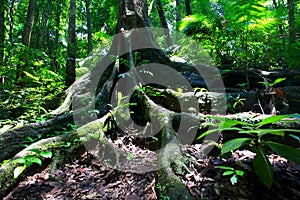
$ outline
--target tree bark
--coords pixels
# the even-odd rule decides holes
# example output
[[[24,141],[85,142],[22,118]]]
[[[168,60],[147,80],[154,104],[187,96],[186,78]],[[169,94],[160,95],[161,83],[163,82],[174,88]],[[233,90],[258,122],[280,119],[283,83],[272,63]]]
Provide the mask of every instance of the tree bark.
[[[34,28],[35,32],[34,31],[33,35],[36,38],[32,38],[35,39],[34,48],[39,49],[40,49],[41,45],[41,39],[42,35],[41,26],[40,13],[42,10],[42,5],[44,5],[44,1],[40,1],[42,2],[37,2],[37,4],[35,10],[35,18],[34,16],[35,20],[34,24],[35,30]]]
[[[288,0],[288,11],[289,21],[288,19],[289,25],[289,40],[290,44],[291,44],[295,43],[296,39],[295,24],[295,18],[294,13],[295,5],[294,0]]]
[[[56,56],[58,52],[57,52],[59,45],[59,34],[60,24],[61,10],[62,4],[61,0],[58,0],[58,3],[56,5],[56,12],[57,10],[55,17],[55,35],[53,49],[54,54],[52,63],[54,66],[53,68],[57,70],[59,67],[58,61],[56,60]]]
[[[13,41],[13,32],[14,18],[13,14],[14,10],[14,6],[15,0],[12,0],[10,4],[9,11],[9,41],[12,45]]]
[[[0,134],[0,153],[1,151],[0,160],[0,164],[3,160],[11,158],[14,155],[21,150],[25,148],[22,144],[27,144],[26,141],[29,136],[34,140],[37,140],[43,138],[51,137],[51,134],[60,134],[66,127],[67,129],[67,124],[73,124],[73,118],[72,114],[65,114],[67,115],[60,116],[44,122],[30,124],[26,126],[17,129],[13,129],[7,132]]]
[[[82,143],[78,142],[73,142],[78,140],[79,135],[75,132],[69,134],[41,140],[29,146],[14,156],[13,159],[4,164],[0,168],[0,197],[1,199],[7,195],[11,189],[12,189],[21,181],[25,179],[27,175],[32,175],[32,172],[36,172],[41,171],[48,166],[50,161],[51,167],[54,171],[66,162],[70,161],[74,156],[84,153],[84,147]],[[45,159],[41,158],[43,164],[42,166],[36,165],[32,165],[26,168],[18,178],[14,179],[14,170],[18,165],[12,161],[18,158],[23,158],[28,155],[33,155],[29,150],[31,149],[38,149],[42,152],[47,151],[51,151],[53,155],[51,159]],[[67,143],[73,144],[67,148],[65,147]]]
[[[88,37],[88,53],[89,55],[92,51],[92,25],[91,19],[90,6],[90,0],[85,0],[86,6],[87,21]]]
[[[30,44],[31,38],[32,28],[34,21],[34,12],[36,4],[36,0],[30,0],[28,5],[28,9],[27,13],[26,22],[25,21],[22,37],[22,43],[25,47],[23,54],[20,59],[25,64],[19,64],[17,65],[16,76],[16,82],[18,86],[24,87],[25,85],[25,76],[24,72],[28,66],[28,57]]]
[[[36,0],[30,0],[29,2],[27,14],[26,21],[24,27],[22,38],[22,44],[23,44],[28,47],[30,47],[31,36],[33,23],[34,23],[34,12],[36,4]]]
[[[176,28],[178,31],[179,24],[180,19],[181,21],[181,13],[180,15],[181,9],[179,8],[181,8],[180,4],[181,0],[176,0],[176,20],[175,18],[176,22]]]
[[[49,41],[49,36],[48,38],[49,33],[48,32],[49,20],[49,16],[51,12],[51,6],[52,2],[53,1],[49,0],[47,2],[47,9],[44,10],[43,17],[43,39],[41,48],[44,50],[45,50],[45,46]],[[49,44],[47,45],[49,46]],[[47,47],[49,48],[51,47]]]
[[[192,11],[190,3],[190,0],[185,0],[186,14],[186,16],[192,15]]]
[[[76,67],[76,0],[70,0],[70,13],[69,18],[68,37],[67,57],[66,70],[65,86],[66,85],[68,87],[72,85],[75,82],[76,78],[75,65]]]
[[[0,66],[3,66],[4,62],[4,49],[5,33],[5,20],[4,15],[5,11],[4,0],[0,0],[0,5],[2,5],[0,9]]]
[[[171,46],[172,44],[172,43],[169,30],[167,21],[164,13],[163,8],[161,1],[162,0],[156,0],[156,5],[158,12],[161,24],[161,26],[165,29],[164,31],[166,36],[166,40],[167,46]]]

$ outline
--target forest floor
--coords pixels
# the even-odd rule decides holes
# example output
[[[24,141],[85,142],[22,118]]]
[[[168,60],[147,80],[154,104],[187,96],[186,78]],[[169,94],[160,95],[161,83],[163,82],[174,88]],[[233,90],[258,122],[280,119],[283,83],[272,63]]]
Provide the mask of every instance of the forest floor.
[[[300,167],[286,161],[286,159],[274,154],[269,155],[269,159],[273,166],[274,172],[274,183],[271,189],[266,188],[251,169],[252,164],[251,160],[255,154],[247,150],[235,151],[229,158],[223,159],[213,155],[205,157],[201,156],[201,144],[195,144],[182,147],[183,156],[187,158],[186,166],[188,170],[176,173],[181,179],[194,197],[194,199],[268,199],[273,200],[278,199],[295,200],[300,199]],[[49,165],[43,172],[28,177],[15,188],[3,199],[27,199],[31,200],[40,199],[124,199],[128,200],[149,199],[166,199],[161,192],[161,188],[158,183],[156,172],[150,172],[143,174],[138,174],[125,172],[109,167],[93,157],[90,153],[85,153],[61,167],[55,173],[50,173],[50,169]],[[230,176],[222,176],[224,171],[216,166],[229,166],[235,169],[243,170],[245,173],[238,181],[235,185],[231,185]],[[128,149],[128,145],[135,148],[129,148],[137,152],[145,151],[136,146],[135,147],[133,141],[129,144],[124,142],[120,148]],[[117,139],[123,141],[128,140],[129,135]]]

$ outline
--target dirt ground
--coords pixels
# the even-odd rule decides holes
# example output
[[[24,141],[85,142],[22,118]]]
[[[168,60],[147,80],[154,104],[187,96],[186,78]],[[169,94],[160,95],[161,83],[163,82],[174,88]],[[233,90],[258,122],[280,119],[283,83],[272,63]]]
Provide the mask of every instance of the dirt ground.
[[[182,146],[183,155],[186,159],[186,170],[175,172],[181,179],[195,199],[265,199],[296,200],[300,199],[300,167],[286,161],[286,159],[274,154],[269,155],[269,159],[273,166],[274,172],[274,183],[271,189],[266,188],[252,170],[252,165],[251,160],[255,154],[247,150],[236,151],[228,158],[222,159],[217,156],[201,156],[201,144]],[[43,171],[27,178],[23,181],[4,198],[5,200],[12,199],[18,200],[23,199],[33,200],[44,199],[120,199],[132,200],[145,199],[149,200],[158,199],[168,199],[161,191],[160,185],[158,184],[156,171],[143,174],[124,172],[112,168],[95,158],[90,153],[86,153],[78,157],[74,158],[71,162],[67,163],[52,174],[49,166]],[[217,166],[227,166],[244,171],[244,175],[239,177],[238,181],[234,186],[230,181],[230,176],[222,176],[224,171]],[[135,148],[130,148],[133,154],[141,154],[144,150],[131,144]],[[122,148],[128,148],[128,144],[124,144]]]

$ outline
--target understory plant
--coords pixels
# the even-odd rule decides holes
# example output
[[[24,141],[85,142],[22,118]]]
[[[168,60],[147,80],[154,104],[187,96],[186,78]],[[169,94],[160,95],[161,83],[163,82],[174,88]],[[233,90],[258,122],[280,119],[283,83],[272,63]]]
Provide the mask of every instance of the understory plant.
[[[233,167],[223,166],[218,166],[218,168],[223,170],[225,171],[221,174],[224,176],[231,176],[230,179],[231,184],[234,185],[238,182],[238,178],[239,176],[243,176],[244,175],[244,171],[235,169]]]
[[[241,148],[246,146],[256,153],[256,154],[253,160],[253,167],[254,171],[262,181],[264,185],[270,188],[273,182],[273,171],[272,166],[266,154],[266,150],[269,149],[285,158],[289,161],[294,163],[300,166],[300,149],[296,148],[276,142],[272,141],[271,137],[267,138],[263,136],[269,135],[278,136],[284,137],[286,133],[292,133],[294,139],[297,134],[299,137],[300,130],[286,128],[280,129],[276,129],[270,128],[270,125],[277,123],[285,123],[300,122],[300,114],[295,114],[291,115],[286,115],[272,116],[259,120],[254,117],[251,123],[230,119],[223,117],[211,116],[212,119],[220,122],[215,128],[207,131],[198,137],[198,140],[212,133],[218,132],[229,131],[233,131],[238,132],[238,137],[225,142],[221,148],[221,157],[233,151]],[[291,134],[287,135],[291,137]]]
[[[12,162],[18,164],[18,165],[14,170],[14,177],[15,179],[19,177],[19,176],[24,170],[30,166],[35,163],[41,166],[42,166],[42,162],[41,157],[44,158],[52,158],[52,152],[50,151],[45,151],[43,152],[38,149],[30,149],[29,151],[33,152],[33,154],[28,155],[22,158],[20,158],[16,159]]]

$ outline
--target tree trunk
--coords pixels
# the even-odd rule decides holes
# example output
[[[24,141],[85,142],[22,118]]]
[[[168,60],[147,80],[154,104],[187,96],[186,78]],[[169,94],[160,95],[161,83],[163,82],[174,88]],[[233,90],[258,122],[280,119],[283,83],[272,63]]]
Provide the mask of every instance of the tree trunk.
[[[181,13],[180,15],[181,9],[179,8],[181,8],[180,4],[181,0],[176,0],[176,20],[175,18],[176,22],[176,28],[178,31],[179,24],[180,19],[181,21]]]
[[[66,70],[65,86],[66,85],[68,87],[72,85],[75,82],[76,78],[75,65],[76,67],[76,0],[70,0],[70,13],[69,18],[68,37],[67,57]]]
[[[58,52],[57,52],[59,45],[59,34],[60,24],[61,10],[62,4],[61,0],[58,0],[58,3],[56,5],[56,12],[57,10],[55,17],[55,35],[53,49],[54,54],[52,63],[54,67],[53,68],[57,70],[59,68],[58,63],[57,59],[56,61],[56,56]]]
[[[192,10],[190,4],[190,0],[185,0],[186,12],[186,16],[192,15]]]
[[[23,49],[23,54],[20,59],[25,64],[19,64],[17,65],[16,76],[16,84],[19,86],[24,87],[25,85],[25,76],[24,72],[28,66],[28,61],[29,49],[30,45],[32,28],[34,21],[34,13],[36,4],[36,0],[30,0],[28,5],[28,9],[27,13],[26,22],[25,21],[22,37],[22,43],[25,47],[25,49]]]
[[[87,21],[88,37],[88,53],[89,55],[92,51],[92,25],[91,19],[90,6],[90,0],[85,0],[86,5]]]
[[[5,24],[4,13],[5,11],[4,0],[0,0],[0,5],[2,5],[0,9],[0,66],[3,66],[4,62],[4,49],[5,33]]]
[[[41,48],[44,50],[45,50],[45,46],[49,40],[48,34],[49,35],[48,31],[49,21],[49,16],[51,12],[51,5],[52,1],[50,0],[48,0],[47,3],[47,9],[44,10],[43,17],[43,39]]]
[[[289,23],[289,40],[290,44],[292,44],[296,41],[295,24],[295,18],[294,13],[295,5],[294,0],[288,0],[288,11],[289,21],[288,19]]]
[[[169,30],[167,21],[164,13],[163,8],[161,1],[162,0],[156,0],[156,5],[158,12],[161,24],[161,26],[165,29],[164,31],[166,36],[166,40],[167,46],[171,46],[172,44],[172,43]]]
[[[35,35],[35,43],[34,48],[39,49],[40,49],[41,45],[41,32],[42,34],[41,27],[40,16],[40,12],[42,9],[43,4],[44,6],[44,1],[40,1],[42,2],[37,2],[37,5],[35,9],[35,15],[34,19],[35,17],[34,23],[35,31],[33,35],[34,37]]]
[[[22,44],[23,44],[28,47],[30,47],[31,36],[33,23],[34,23],[34,12],[36,4],[36,0],[30,0],[29,2],[27,14],[26,21],[24,27],[22,38]]]
[[[21,150],[26,147],[22,146],[28,144],[26,138],[31,137],[34,141],[39,139],[44,138],[50,137],[56,134],[59,134],[63,132],[63,130],[67,128],[67,124],[73,124],[73,118],[72,114],[65,114],[67,115],[60,116],[52,119],[45,122],[35,123],[22,127],[18,129],[13,129],[7,132],[0,134],[0,144],[1,142],[0,151],[1,153],[0,158],[0,162],[11,157]]]
[[[284,64],[285,64],[283,59],[284,55],[284,53],[286,46],[285,35],[284,37],[285,33],[283,28],[283,24],[281,23],[279,23],[278,27],[280,35],[282,35],[281,40],[282,38],[282,48],[281,46],[280,51],[281,55],[279,60],[278,61],[278,62],[280,66],[284,66]],[[274,3],[275,8],[278,12],[279,9],[279,6],[276,0],[273,0],[273,5]]]
[[[14,10],[14,6],[15,0],[12,0],[10,4],[9,11],[9,41],[12,45],[13,41],[13,31],[14,19],[13,14]]]

